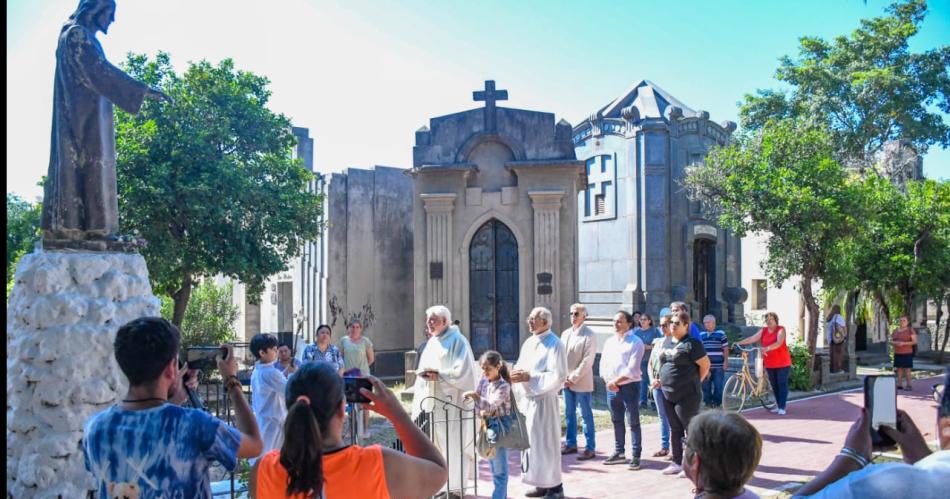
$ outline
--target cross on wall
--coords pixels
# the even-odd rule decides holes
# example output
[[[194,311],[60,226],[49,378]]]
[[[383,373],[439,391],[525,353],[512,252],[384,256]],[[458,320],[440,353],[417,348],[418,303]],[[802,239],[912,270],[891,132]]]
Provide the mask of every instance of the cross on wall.
[[[485,80],[485,90],[472,92],[474,101],[486,101],[486,106],[484,111],[485,121],[485,130],[491,132],[496,131],[497,122],[496,119],[496,107],[495,102],[499,100],[508,100],[508,95],[507,90],[495,90],[495,80]]]

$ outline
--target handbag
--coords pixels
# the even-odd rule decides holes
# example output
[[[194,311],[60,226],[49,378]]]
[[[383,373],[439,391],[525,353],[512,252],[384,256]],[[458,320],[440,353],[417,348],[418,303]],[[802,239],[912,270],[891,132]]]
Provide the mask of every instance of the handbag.
[[[495,447],[489,443],[487,435],[487,426],[486,419],[483,417],[480,424],[476,440],[476,451],[481,458],[488,459],[492,459],[495,455]]]
[[[518,410],[513,393],[510,395],[511,411],[511,426],[510,430],[500,435],[497,440],[496,447],[519,450],[525,450],[530,447],[525,416]]]
[[[835,322],[834,323],[834,329],[832,335],[832,340],[834,344],[840,344],[844,342],[847,337],[847,332],[845,326],[842,326]]]

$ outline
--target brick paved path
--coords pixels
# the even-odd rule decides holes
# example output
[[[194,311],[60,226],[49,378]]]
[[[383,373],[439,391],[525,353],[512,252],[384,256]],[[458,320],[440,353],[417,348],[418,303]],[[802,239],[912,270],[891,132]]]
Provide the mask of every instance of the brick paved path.
[[[756,492],[762,495],[789,482],[806,480],[824,469],[841,448],[845,436],[863,404],[863,392],[859,389],[788,402],[786,416],[774,415],[760,408],[743,412],[744,416],[756,426],[763,438],[763,455],[759,466],[749,485]],[[616,497],[673,498],[691,497],[692,484],[688,480],[660,474],[660,470],[667,465],[668,461],[650,457],[660,446],[659,424],[643,425],[644,447],[640,471],[628,471],[625,465],[604,466],[601,461],[614,450],[612,429],[599,429],[597,436],[598,459],[579,463],[574,455],[563,458],[563,477],[566,497],[603,499]],[[914,381],[914,392],[898,391],[898,407],[908,412],[920,428],[928,442],[934,440],[936,405],[931,396],[931,386],[942,379],[934,377]],[[519,458],[515,454],[510,460],[509,497],[522,497],[531,488],[521,484]],[[491,497],[491,476],[486,463],[481,462],[477,497]]]

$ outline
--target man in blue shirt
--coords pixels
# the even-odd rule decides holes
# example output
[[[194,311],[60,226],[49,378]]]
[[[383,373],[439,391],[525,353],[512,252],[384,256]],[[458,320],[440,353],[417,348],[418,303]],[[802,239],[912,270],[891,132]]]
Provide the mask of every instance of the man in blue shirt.
[[[728,352],[729,348],[727,336],[723,331],[716,329],[716,318],[712,315],[706,315],[703,320],[705,330],[701,336],[701,340],[710,360],[710,374],[703,382],[703,391],[705,406],[710,407],[717,407],[721,405],[723,387],[725,380],[725,373],[728,368]]]
[[[229,470],[236,468],[238,459],[256,456],[261,452],[262,444],[254,416],[243,395],[240,382],[236,376],[238,366],[231,345],[223,345],[227,350],[227,357],[217,361],[235,412],[237,429],[201,410],[184,408],[177,405],[187,400],[182,384],[184,369],[179,370],[178,359],[180,336],[179,328],[159,317],[144,317],[132,321],[119,328],[114,342],[115,358],[130,384],[127,394],[121,402],[90,418],[84,428],[83,450],[86,467],[96,479],[98,490],[96,496],[101,498],[114,497],[163,498],[168,497],[211,498],[209,467],[215,460]]]

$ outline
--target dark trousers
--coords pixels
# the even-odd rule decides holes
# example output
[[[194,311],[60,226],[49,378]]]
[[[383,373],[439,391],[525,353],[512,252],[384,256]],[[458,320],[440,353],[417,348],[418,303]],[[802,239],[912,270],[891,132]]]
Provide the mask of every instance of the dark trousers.
[[[641,452],[641,429],[639,411],[639,402],[640,382],[636,381],[621,385],[618,392],[607,391],[607,399],[615,436],[615,453],[625,454],[625,439],[624,416],[627,416],[631,434],[632,457],[640,458]]]
[[[770,383],[774,391],[778,409],[785,409],[789,390],[789,378],[791,367],[776,368],[766,368]]]
[[[666,409],[666,412],[669,423],[671,435],[671,441],[670,445],[673,457],[673,462],[678,465],[682,465],[683,448],[685,432],[692,418],[698,414],[701,398],[701,393],[697,392],[689,396],[673,402],[667,398],[663,398]]]
[[[725,372],[723,366],[710,368],[709,376],[703,382],[703,394],[704,402],[707,407],[716,407],[721,406],[723,389],[725,380]]]

